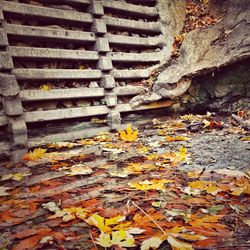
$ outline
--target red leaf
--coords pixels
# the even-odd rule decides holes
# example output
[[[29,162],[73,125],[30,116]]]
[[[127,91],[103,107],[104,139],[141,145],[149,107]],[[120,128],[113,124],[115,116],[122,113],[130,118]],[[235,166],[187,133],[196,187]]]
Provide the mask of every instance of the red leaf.
[[[44,235],[36,235],[34,236],[33,236],[23,240],[12,248],[12,250],[33,250],[35,246],[43,236]]]
[[[46,234],[50,232],[52,230],[48,228],[38,228],[36,229],[27,229],[23,231],[13,234],[11,238],[14,239],[21,239],[25,237],[25,238],[30,236],[39,234],[40,235]]]

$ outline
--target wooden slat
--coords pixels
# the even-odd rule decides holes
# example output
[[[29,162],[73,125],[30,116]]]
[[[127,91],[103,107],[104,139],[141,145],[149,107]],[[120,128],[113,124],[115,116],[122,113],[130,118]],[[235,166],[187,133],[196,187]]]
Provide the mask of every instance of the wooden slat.
[[[120,13],[127,13],[133,15],[137,15],[147,17],[153,17],[158,16],[158,13],[155,7],[150,7],[132,4],[124,2],[115,1],[109,0],[102,0],[103,6],[109,9],[114,10]]]
[[[75,50],[58,49],[42,48],[34,48],[14,46],[10,46],[9,48],[8,46],[8,50],[13,57],[22,58],[33,58],[44,59],[75,60],[89,60],[94,61],[98,60],[99,56],[98,57],[98,52],[93,51]]]
[[[158,62],[162,60],[162,54],[161,52],[149,53],[128,53],[114,52],[110,52],[109,55],[114,62]]]
[[[109,110],[107,106],[93,106],[91,107],[74,108],[62,109],[50,110],[42,111],[38,111],[28,112],[24,113],[24,120],[29,123],[32,122],[46,121],[57,120],[74,118],[83,117],[95,116],[99,115],[103,115],[108,114]]]
[[[87,98],[104,97],[105,93],[104,88],[75,88],[71,89],[53,89],[48,91],[38,90],[21,90],[20,95],[22,101],[30,101],[49,100],[68,99]],[[146,90],[145,89],[145,88],[141,86],[123,86],[119,87],[115,87],[114,92],[119,96],[126,96],[135,95],[141,93]]]
[[[146,90],[143,86],[120,86],[122,87],[117,87],[113,89],[114,93],[115,93],[119,96],[127,96],[136,95],[141,93]]]
[[[102,72],[99,70],[88,70],[68,69],[13,69],[11,74],[14,74],[18,80],[28,80],[37,79],[41,80],[58,79],[100,79],[102,76]]]
[[[148,78],[150,74],[149,71],[150,70],[144,69],[139,70],[135,69],[136,70],[114,70],[111,72],[112,76],[116,79],[137,79]]]
[[[60,42],[75,42],[86,43],[93,42],[95,41],[95,37],[94,33],[90,32],[72,31],[61,29],[52,28],[48,28],[32,26],[9,24],[6,23],[3,25],[6,30],[7,34],[9,35],[27,38],[33,39],[46,40],[51,40],[55,41],[56,40]]]
[[[144,38],[142,37],[138,37],[126,36],[118,35],[106,34],[105,36],[108,40],[110,44],[117,45],[133,46],[140,47],[153,47],[160,46],[164,45],[164,40],[163,36],[151,37]]]
[[[53,4],[65,4],[80,5],[88,5],[90,4],[90,0],[39,0],[42,2]]]
[[[119,18],[111,17],[107,16],[103,16],[102,19],[105,20],[105,21],[107,25],[108,26],[112,28],[122,29],[136,31],[144,32],[149,33],[160,33],[161,31],[160,25],[159,22],[149,22],[137,21]]]
[[[20,92],[20,96],[23,102],[24,101],[29,101],[50,100],[66,99],[87,98],[102,97],[106,94],[105,93],[103,88],[76,88],[72,89],[53,89],[48,91],[38,90],[23,90]]]
[[[4,1],[2,1],[1,4],[4,12],[18,14],[24,16],[30,16],[34,18],[46,18],[46,20],[51,20],[49,19],[64,21],[71,21],[75,23],[84,23],[89,24],[93,22],[92,14],[88,14],[75,11],[63,10],[51,8],[32,5],[14,2]]]

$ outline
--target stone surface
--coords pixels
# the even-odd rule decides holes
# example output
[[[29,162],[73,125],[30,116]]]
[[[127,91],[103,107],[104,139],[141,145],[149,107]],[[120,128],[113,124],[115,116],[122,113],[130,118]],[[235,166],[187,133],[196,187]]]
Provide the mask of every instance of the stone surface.
[[[113,77],[109,75],[104,75],[101,81],[101,86],[105,88],[106,89],[111,89],[115,88],[115,81]]]
[[[14,96],[16,97],[9,97],[3,98],[3,101],[2,101],[5,114],[9,116],[15,116],[23,114],[23,109],[20,97],[18,96]]]
[[[112,70],[113,67],[111,59],[109,57],[101,56],[99,59],[98,64],[98,68],[102,70],[103,71],[108,71]]]
[[[0,52],[0,70],[9,70],[14,68],[14,67],[11,55],[7,52]]]
[[[8,45],[8,40],[6,32],[4,29],[0,29],[0,46],[5,47],[9,46]]]
[[[97,16],[101,16],[104,15],[104,9],[101,1],[95,0],[96,1],[92,1],[92,4],[91,2],[89,10],[93,15]]]
[[[108,40],[105,38],[97,38],[96,41],[94,48],[96,50],[99,52],[106,53],[104,52],[109,52],[110,49]]]
[[[9,128],[12,135],[12,147],[16,148],[20,146],[22,147],[26,147],[27,145],[28,136],[27,133],[27,129],[26,124],[23,119],[19,117],[17,118],[8,118]]]
[[[120,128],[121,124],[121,117],[120,112],[112,110],[111,110],[108,115],[107,118],[108,125],[109,125],[112,130],[116,130]]]
[[[117,97],[116,93],[106,93],[105,99],[106,103],[107,106],[109,107],[113,107],[117,105]]]
[[[98,34],[103,34],[107,33],[107,29],[105,21],[97,19],[96,18],[93,22],[92,27],[92,31]]]
[[[20,90],[19,86],[14,76],[12,75],[4,74],[0,73],[0,94],[6,97],[14,96],[18,94]]]
[[[15,150],[11,152],[11,161],[14,162],[20,162],[20,161],[24,155],[25,154],[28,152],[28,149],[17,149],[19,150]]]

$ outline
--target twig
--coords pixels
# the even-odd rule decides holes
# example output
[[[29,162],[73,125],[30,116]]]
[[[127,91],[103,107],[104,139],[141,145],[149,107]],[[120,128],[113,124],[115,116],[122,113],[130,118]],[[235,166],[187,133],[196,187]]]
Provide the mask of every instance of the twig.
[[[97,249],[98,250],[97,246],[92,235],[90,231],[89,230],[89,234],[92,241],[94,245],[95,249]]]
[[[168,235],[166,233],[158,223],[148,214],[140,207],[135,203],[136,202],[131,201],[133,205],[137,207],[140,211],[146,215],[157,227],[161,230],[164,235]]]

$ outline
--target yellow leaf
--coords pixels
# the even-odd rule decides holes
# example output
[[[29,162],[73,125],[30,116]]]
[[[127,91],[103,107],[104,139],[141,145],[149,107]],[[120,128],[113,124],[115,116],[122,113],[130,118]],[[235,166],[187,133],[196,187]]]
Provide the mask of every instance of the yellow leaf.
[[[41,90],[45,90],[46,91],[51,90],[52,86],[48,84],[43,84],[45,85],[41,85],[40,88]]]
[[[100,236],[95,240],[97,240],[96,243],[106,248],[114,245],[118,246],[122,248],[127,247],[135,247],[135,241],[132,235],[127,232],[123,230],[118,230],[120,231],[116,231],[112,232],[112,240],[110,236],[110,235],[103,232],[101,232]]]
[[[250,136],[246,137],[241,138],[242,141],[246,141],[249,142],[250,140]]]
[[[135,188],[139,190],[158,190],[165,191],[165,184],[168,183],[172,183],[173,181],[174,180],[169,180],[163,179],[161,180],[153,180],[149,181],[149,180],[142,181],[138,183],[128,183],[129,186],[133,188]]]
[[[140,249],[143,250],[158,249],[158,248],[161,244],[163,242],[160,238],[156,237],[152,237],[143,241]]]
[[[30,161],[36,161],[43,157],[47,150],[45,149],[39,148],[35,148],[32,153],[32,151],[31,151],[23,156],[23,160]]]
[[[171,236],[167,236],[169,237],[167,239],[173,250],[193,250],[193,249],[192,245],[178,240]]]
[[[185,136],[180,136],[182,135],[178,136],[173,136],[175,137],[166,136],[166,141],[169,142],[182,141],[186,141],[189,139]]]
[[[205,181],[192,181],[194,182],[189,182],[188,185],[190,187],[193,189],[197,189],[205,191],[208,193],[213,194],[211,195],[215,195],[219,192],[223,190],[218,186],[217,186],[215,182]]]
[[[130,124],[126,129],[127,130],[121,130],[119,131],[120,137],[123,140],[127,142],[132,142],[136,140],[138,136],[138,130],[133,130]]]
[[[17,173],[13,174],[3,175],[1,178],[2,182],[4,180],[14,179],[13,180],[19,181],[25,177],[26,176],[28,176],[32,174],[30,173]]]
[[[101,216],[96,213],[92,215],[85,221],[89,224],[95,226],[100,229],[100,231],[107,233],[110,233],[112,230],[111,226],[116,225],[125,220],[125,216],[118,215],[118,216],[112,218],[106,219],[105,218]]]
[[[211,123],[207,120],[205,118],[203,121],[204,125],[203,128],[209,127]]]

